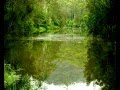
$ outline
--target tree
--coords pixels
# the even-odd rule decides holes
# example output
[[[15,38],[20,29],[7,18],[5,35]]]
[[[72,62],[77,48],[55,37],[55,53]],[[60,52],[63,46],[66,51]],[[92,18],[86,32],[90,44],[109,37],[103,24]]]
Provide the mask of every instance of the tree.
[[[92,37],[91,38],[88,42],[89,42],[88,48],[88,61],[85,66],[85,76],[87,80],[88,84],[89,83],[94,80],[96,80],[96,83],[101,86],[102,86],[102,90],[116,90],[116,62],[118,61],[116,58],[116,47],[117,43],[116,40],[116,36],[115,36],[118,31],[120,27],[118,23],[120,18],[119,13],[115,11],[118,7],[119,9],[120,2],[117,1],[119,0],[114,1],[110,0],[99,0],[97,1],[93,0],[89,0],[88,3],[89,14],[88,27],[89,33]]]

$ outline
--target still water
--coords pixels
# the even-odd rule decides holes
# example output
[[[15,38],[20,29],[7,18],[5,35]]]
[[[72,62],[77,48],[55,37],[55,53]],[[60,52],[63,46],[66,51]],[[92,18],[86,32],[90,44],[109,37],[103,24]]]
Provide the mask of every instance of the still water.
[[[79,35],[61,34],[63,35],[55,34],[50,34],[48,35],[43,35],[36,37],[32,37],[24,39],[16,40],[6,40],[4,46],[5,44],[5,63],[9,63],[10,64],[17,70],[19,69],[20,70],[16,72],[21,76],[21,78],[16,84],[16,90],[83,90],[81,89],[88,90],[100,90],[100,87],[92,83],[88,86],[87,87],[83,72],[84,70],[84,65],[86,61],[86,52],[87,50],[85,44],[85,38]],[[26,89],[26,87],[29,87],[29,89]]]

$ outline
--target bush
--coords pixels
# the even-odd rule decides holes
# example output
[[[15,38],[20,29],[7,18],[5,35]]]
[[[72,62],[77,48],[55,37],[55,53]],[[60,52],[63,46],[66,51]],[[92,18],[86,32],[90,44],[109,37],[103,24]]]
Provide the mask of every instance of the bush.
[[[16,74],[17,73],[13,70],[15,69],[12,69],[10,64],[4,64],[4,87],[5,87],[15,84],[17,80],[18,81],[20,77],[20,76]]]

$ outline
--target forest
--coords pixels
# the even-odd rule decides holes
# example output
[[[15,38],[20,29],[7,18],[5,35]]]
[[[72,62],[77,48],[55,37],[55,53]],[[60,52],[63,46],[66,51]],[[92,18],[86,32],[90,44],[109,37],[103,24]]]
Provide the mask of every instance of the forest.
[[[10,38],[18,36],[18,37],[27,36],[36,35],[44,33],[78,33],[85,32],[87,29],[85,22],[87,19],[88,12],[86,8],[85,8],[87,3],[83,0],[45,0],[28,0],[30,1],[22,0],[13,1],[9,0],[6,0],[4,11],[5,11],[4,19],[5,23],[5,37],[8,38],[6,37]],[[84,31],[81,30],[84,28]]]
[[[66,86],[76,80],[76,78],[84,82],[86,81],[88,85],[93,81],[102,88],[100,90],[119,90],[120,88],[116,83],[120,81],[119,77],[120,73],[119,74],[120,69],[118,68],[120,64],[119,61],[119,56],[120,44],[119,40],[117,38],[120,28],[120,16],[119,12],[120,8],[120,0],[5,0],[4,7],[4,45],[5,49],[4,60],[4,90],[31,90],[30,87],[29,78],[31,76],[39,81],[38,87],[41,87],[41,82],[46,80],[50,83],[64,83]],[[56,34],[67,35],[65,34],[73,35],[77,35],[76,38],[79,36],[85,37],[84,41],[79,42],[76,44],[69,41],[64,42],[54,41],[56,42],[46,41],[41,41],[25,40],[26,38],[43,36],[50,34]],[[76,76],[74,76],[69,77],[70,81],[65,81],[61,79],[61,82],[59,79],[51,80],[55,77],[66,78],[67,73],[73,73],[72,70],[74,70]],[[59,71],[64,71],[63,77],[59,76]],[[54,71],[56,67],[60,67],[58,71]],[[77,76],[83,71],[84,75]],[[53,71],[54,73],[52,77],[50,76]],[[79,67],[82,67],[81,71],[79,71]],[[80,78],[84,76],[86,80]],[[71,64],[67,66],[67,62]],[[69,68],[71,70],[66,70]],[[61,65],[57,64],[61,63]],[[118,60],[117,58],[118,55]]]

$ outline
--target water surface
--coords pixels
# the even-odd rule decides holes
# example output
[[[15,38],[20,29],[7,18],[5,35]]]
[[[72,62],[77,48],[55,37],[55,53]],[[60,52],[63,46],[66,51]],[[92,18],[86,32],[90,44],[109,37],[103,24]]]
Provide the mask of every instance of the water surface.
[[[86,61],[86,48],[84,40],[86,38],[79,35],[69,34],[51,34],[47,35],[43,35],[36,37],[32,37],[24,39],[14,40],[6,40],[5,43],[5,62],[8,63],[9,63],[17,69],[19,69],[21,70],[17,73],[19,74],[22,76],[23,76],[27,75],[29,78],[29,82],[27,83],[31,83],[34,84],[35,82],[38,84],[32,85],[29,86],[32,88],[36,87],[36,90],[61,90],[77,90],[78,87],[79,89],[79,90],[84,87],[85,88],[87,88],[83,90],[98,90],[93,87],[93,83],[92,86],[86,86],[86,82],[83,73],[84,69],[84,65]],[[21,88],[20,84],[19,86],[18,88]],[[30,81],[32,76],[32,81]],[[19,85],[20,83],[20,82],[18,83]],[[44,89],[41,88],[44,87]]]

